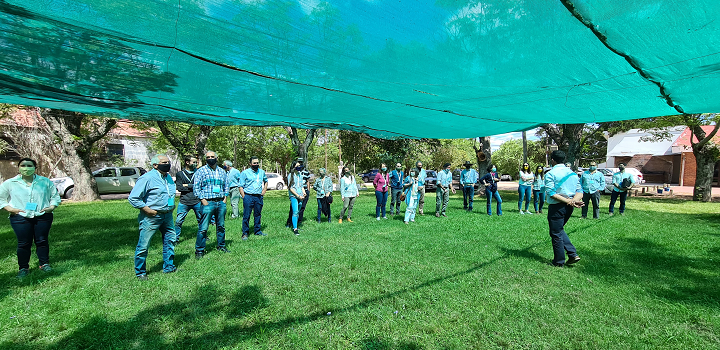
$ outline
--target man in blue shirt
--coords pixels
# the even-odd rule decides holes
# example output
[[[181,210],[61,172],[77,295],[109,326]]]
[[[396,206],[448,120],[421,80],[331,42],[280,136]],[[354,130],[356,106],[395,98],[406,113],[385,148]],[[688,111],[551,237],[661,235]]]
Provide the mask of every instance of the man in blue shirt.
[[[578,175],[565,165],[565,152],[558,150],[551,153],[553,167],[545,176],[546,193],[548,206],[548,220],[554,255],[552,262],[552,266],[562,267],[566,264],[572,264],[577,263],[580,259],[575,248],[564,230],[564,226],[572,215],[573,209],[579,207],[583,206],[582,198],[583,194]],[[568,256],[567,263],[565,257],[566,251]]]
[[[254,212],[254,235],[267,236],[261,230],[261,218],[262,208],[264,204],[263,198],[267,190],[268,180],[264,170],[260,169],[259,161],[259,157],[250,157],[250,168],[245,170],[240,174],[238,182],[239,195],[243,198],[243,207],[242,240],[247,240],[249,233],[249,220],[251,212]]]
[[[161,231],[163,242],[163,273],[171,273],[177,271],[174,262],[174,250],[176,235],[172,214],[175,207],[175,184],[169,174],[170,164],[168,157],[164,155],[157,155],[150,160],[154,169],[138,178],[128,198],[129,203],[141,211],[138,217],[139,227],[139,238],[135,253],[135,269],[136,277],[142,281],[147,280],[146,267],[146,261],[150,239],[157,230]]]
[[[620,215],[624,215],[626,199],[627,197],[627,190],[633,187],[636,182],[635,177],[631,174],[625,171],[626,164],[622,163],[618,163],[619,172],[614,173],[612,180],[614,188],[611,194],[611,198],[609,206],[609,214],[610,216],[614,215],[614,207],[617,199],[620,198],[620,205],[619,209]],[[625,186],[622,182],[628,182],[626,179],[630,181],[629,182],[629,186]]]
[[[403,191],[403,187],[404,173],[402,170],[402,163],[396,163],[395,170],[391,171],[389,175],[390,179],[391,197],[390,215],[394,214],[399,215],[400,211],[401,202],[400,198]]]
[[[465,161],[464,165],[465,169],[461,172],[460,177],[460,184],[463,191],[463,205],[465,210],[473,211],[474,193],[474,186],[478,181],[479,179],[477,171],[471,168],[473,164],[469,161]]]
[[[424,203],[425,203],[424,199],[426,187],[425,188],[425,183],[427,176],[426,170],[423,169],[423,165],[421,161],[416,161],[416,169],[418,173],[418,200],[417,211],[421,216],[424,215]]]
[[[225,232],[224,223],[226,212],[226,198],[229,192],[229,185],[227,179],[227,173],[222,168],[218,166],[216,153],[212,151],[208,151],[205,155],[206,165],[198,169],[193,178],[193,191],[195,195],[200,201],[202,205],[202,209],[201,222],[198,228],[198,232],[196,240],[195,253],[196,260],[202,258],[205,254],[205,249],[207,237],[207,232],[210,222],[211,217],[215,215],[216,221],[217,250],[226,253],[230,252],[225,246]]]
[[[435,216],[438,217],[442,216],[447,217],[446,213],[446,209],[449,201],[449,194],[451,189],[453,194],[455,194],[455,190],[452,186],[452,174],[450,170],[451,163],[445,163],[442,171],[438,172],[437,177],[437,185],[436,192],[437,196],[436,201],[436,212]]]
[[[581,180],[581,184],[583,191],[583,201],[584,205],[582,209],[582,219],[586,219],[588,211],[588,202],[592,201],[593,211],[593,218],[598,219],[599,217],[599,206],[600,194],[605,186],[605,179],[603,174],[597,171],[597,166],[596,162],[591,162],[589,170],[586,170],[583,174]]]
[[[225,168],[228,173],[228,179],[229,193],[232,211],[231,215],[231,219],[239,218],[239,201],[241,197],[238,185],[240,177],[240,172],[238,169],[234,168],[232,162],[229,160],[224,161]]]

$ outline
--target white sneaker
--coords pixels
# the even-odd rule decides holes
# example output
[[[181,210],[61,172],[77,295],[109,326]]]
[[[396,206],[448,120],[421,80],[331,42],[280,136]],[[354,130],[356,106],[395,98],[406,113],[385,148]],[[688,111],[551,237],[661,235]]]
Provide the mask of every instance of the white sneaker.
[[[526,211],[526,214],[532,215],[533,213],[529,211]]]
[[[387,216],[384,216],[383,219],[388,219]]]
[[[375,219],[379,221],[380,219],[380,217],[378,217]]]
[[[526,214],[524,213],[521,209],[519,213],[522,215]]]

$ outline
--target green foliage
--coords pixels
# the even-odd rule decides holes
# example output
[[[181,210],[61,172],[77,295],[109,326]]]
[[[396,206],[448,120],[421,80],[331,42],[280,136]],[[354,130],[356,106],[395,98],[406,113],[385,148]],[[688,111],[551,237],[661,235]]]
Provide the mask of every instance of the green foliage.
[[[523,149],[522,140],[518,139],[514,139],[503,143],[498,150],[492,153],[492,163],[496,165],[497,169],[500,174],[510,174],[513,179],[517,178],[520,167],[523,163]],[[543,141],[527,141],[528,155],[528,162],[530,165],[530,169],[534,170],[539,165],[545,166],[545,147]]]
[[[45,274],[35,268],[34,256],[30,276],[16,281],[15,240],[6,214],[0,216],[0,248],[9,258],[1,259],[0,306],[4,313],[0,348],[9,350],[100,349],[472,349],[522,348],[593,349],[715,349],[719,341],[720,265],[716,258],[720,245],[716,220],[720,204],[634,198],[629,199],[626,215],[581,221],[577,210],[565,227],[583,260],[579,264],[561,269],[547,265],[553,254],[544,215],[517,215],[515,191],[502,191],[506,214],[487,218],[478,197],[474,214],[462,211],[462,194],[451,195],[447,218],[439,219],[431,215],[420,216],[412,226],[397,219],[375,221],[375,197],[363,190],[355,205],[353,223],[314,223],[309,216],[297,238],[284,226],[288,208],[287,191],[270,191],[265,198],[262,220],[267,237],[250,236],[249,241],[240,241],[241,220],[225,221],[230,255],[215,252],[214,228],[209,229],[208,254],[202,261],[192,258],[197,226],[192,214],[186,219],[174,259],[180,268],[175,274],[162,274],[160,232],[152,238],[148,256],[149,281],[141,283],[134,279],[132,260],[138,235],[137,212],[124,200],[62,205],[55,212],[50,245],[53,272]],[[333,203],[333,214],[338,214],[340,200]],[[434,203],[434,193],[427,193],[428,203]],[[306,213],[316,210],[312,201]]]

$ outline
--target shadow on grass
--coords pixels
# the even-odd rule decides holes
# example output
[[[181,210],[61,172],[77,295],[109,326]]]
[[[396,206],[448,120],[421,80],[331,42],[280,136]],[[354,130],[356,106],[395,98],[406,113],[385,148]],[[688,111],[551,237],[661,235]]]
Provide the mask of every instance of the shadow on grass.
[[[387,340],[382,339],[377,337],[370,337],[360,340],[359,345],[360,349],[367,350],[409,350],[422,349],[422,347],[415,343],[407,342],[393,343]]]
[[[642,238],[620,238],[601,251],[586,248],[582,253],[598,268],[581,270],[585,273],[603,277],[612,276],[613,279],[632,285],[641,287],[649,294],[675,302],[689,302],[718,307],[720,303],[720,291],[717,287],[720,283],[717,273],[720,269],[720,259],[712,260],[704,257],[694,260],[679,254],[666,247]]]

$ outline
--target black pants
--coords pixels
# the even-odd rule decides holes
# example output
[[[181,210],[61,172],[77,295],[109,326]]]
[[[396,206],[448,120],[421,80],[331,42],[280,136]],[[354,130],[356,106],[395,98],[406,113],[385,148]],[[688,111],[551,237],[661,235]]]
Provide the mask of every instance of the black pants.
[[[39,262],[39,266],[49,263],[49,248],[48,235],[53,219],[53,213],[47,213],[40,216],[32,218],[26,218],[20,215],[14,215],[10,216],[10,223],[17,237],[18,244],[17,247],[17,256],[19,269],[28,268],[31,254],[31,249],[33,241],[35,242],[36,252]]]
[[[307,205],[309,198],[309,192],[308,188],[305,188],[305,193],[306,193],[305,197],[302,202],[302,204],[298,209],[298,224],[302,222],[305,209]],[[293,228],[292,219],[293,214],[292,205],[290,207],[289,214],[288,218],[286,222],[286,226]]]
[[[611,198],[609,206],[609,212],[612,213],[614,212],[614,207],[617,199],[620,198],[620,202],[619,211],[621,214],[624,212],[627,195],[627,191],[619,192],[615,191],[611,191]]]
[[[578,255],[575,248],[564,230],[564,226],[572,215],[573,211],[573,207],[562,203],[557,204],[550,204],[548,207],[548,214],[547,218],[549,225],[549,229],[554,253],[553,264],[558,265],[564,265],[565,261],[565,252],[571,258]]]
[[[600,193],[601,192],[597,191],[592,194],[585,192],[583,194],[583,199],[584,205],[582,208],[582,216],[583,218],[587,217],[588,209],[588,203],[591,202],[593,207],[593,218],[599,218],[599,207]]]

